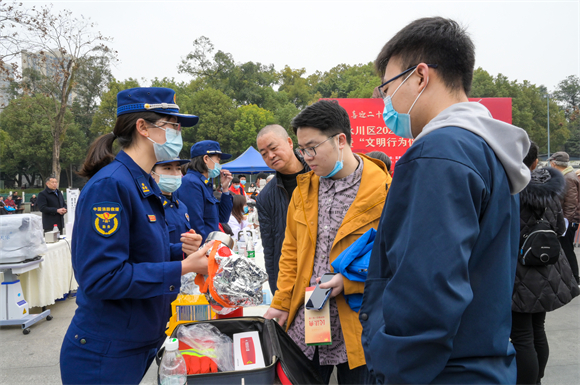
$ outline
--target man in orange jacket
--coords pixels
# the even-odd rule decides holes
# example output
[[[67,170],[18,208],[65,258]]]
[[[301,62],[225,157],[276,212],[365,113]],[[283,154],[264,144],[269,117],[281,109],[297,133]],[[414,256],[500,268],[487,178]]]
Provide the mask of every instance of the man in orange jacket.
[[[357,313],[350,309],[344,298],[344,294],[363,293],[364,283],[351,281],[339,274],[326,284],[321,284],[321,288],[331,288],[330,310],[332,345],[320,346],[308,346],[305,342],[305,324],[304,303],[305,289],[316,284],[318,278],[333,270],[330,265],[338,255],[371,228],[377,228],[391,179],[383,163],[362,155],[354,154],[351,149],[351,129],[348,113],[334,101],[319,101],[303,110],[291,123],[298,139],[299,150],[312,171],[298,176],[297,185],[288,208],[287,223],[279,266],[278,287],[270,308],[263,317],[270,319],[277,318],[280,324],[287,322],[288,333],[312,362],[327,383],[336,365],[339,383],[367,383],[371,377],[366,367],[361,340],[362,327]]]

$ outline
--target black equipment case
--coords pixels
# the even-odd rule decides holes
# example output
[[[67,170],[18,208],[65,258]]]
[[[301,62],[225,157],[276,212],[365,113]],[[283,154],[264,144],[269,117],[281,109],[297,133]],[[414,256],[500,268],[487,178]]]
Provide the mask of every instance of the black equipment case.
[[[233,334],[243,332],[258,331],[264,356],[265,368],[250,370],[213,373],[193,375],[188,375],[187,381],[189,385],[193,384],[214,385],[221,384],[233,385],[266,384],[270,385],[275,383],[277,366],[280,365],[284,374],[292,384],[323,384],[322,380],[309,359],[303,354],[301,350],[280,326],[273,320],[267,320],[261,317],[239,317],[241,318],[218,319],[198,322],[209,323],[216,327],[223,333],[233,339]],[[176,338],[178,329],[191,324],[180,324],[172,333],[171,338]],[[156,358],[157,364],[160,364],[164,349],[160,349]],[[158,370],[158,383],[159,381],[159,368]]]

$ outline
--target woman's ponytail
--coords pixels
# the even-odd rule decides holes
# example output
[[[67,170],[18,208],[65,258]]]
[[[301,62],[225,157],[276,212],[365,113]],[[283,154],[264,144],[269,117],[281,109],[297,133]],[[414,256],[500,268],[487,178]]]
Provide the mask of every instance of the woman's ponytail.
[[[92,143],[82,167],[78,174],[83,177],[91,178],[102,168],[112,162],[115,158],[113,151],[113,142],[117,139],[121,149],[129,148],[133,143],[137,120],[142,119],[150,123],[154,123],[167,116],[151,112],[138,112],[118,116],[115,125],[113,132],[100,136]]]
[[[112,132],[99,137],[94,141],[90,147],[86,158],[81,169],[78,173],[79,176],[90,178],[102,168],[109,164],[115,159],[115,155],[113,152],[113,143],[117,136]]]

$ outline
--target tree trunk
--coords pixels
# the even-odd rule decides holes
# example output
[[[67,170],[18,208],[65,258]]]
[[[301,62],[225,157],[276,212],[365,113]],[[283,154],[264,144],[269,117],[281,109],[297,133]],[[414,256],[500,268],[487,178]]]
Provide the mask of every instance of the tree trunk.
[[[60,175],[61,171],[60,160],[60,142],[59,138],[60,130],[55,129],[55,134],[53,142],[52,165],[52,175],[57,178],[58,186],[60,186]]]

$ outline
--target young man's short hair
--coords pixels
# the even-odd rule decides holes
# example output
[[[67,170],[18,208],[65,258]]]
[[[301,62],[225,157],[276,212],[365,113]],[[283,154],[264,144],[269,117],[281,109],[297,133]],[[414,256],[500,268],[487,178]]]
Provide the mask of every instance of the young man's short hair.
[[[339,105],[336,101],[321,100],[307,107],[302,111],[292,120],[291,124],[295,134],[300,127],[312,127],[329,137],[338,134],[343,133],[346,135],[347,143],[351,145],[351,129],[349,116],[345,109]]]
[[[241,180],[241,178],[247,179],[245,174],[241,174],[237,177]]]
[[[475,47],[465,29],[453,20],[439,17],[417,19],[401,30],[390,40],[384,46],[375,61],[375,68],[383,77],[390,58],[397,57],[401,60],[402,70],[404,70],[421,63],[438,65],[435,70],[449,89],[457,91],[462,89],[467,96],[471,89],[475,60]]]
[[[539,150],[538,146],[535,142],[531,141],[530,143],[530,147],[528,153],[524,159],[523,158],[523,162],[529,169],[538,157],[538,154]]]
[[[238,177],[234,177],[232,180],[232,184],[238,184],[240,183],[240,179]]]

